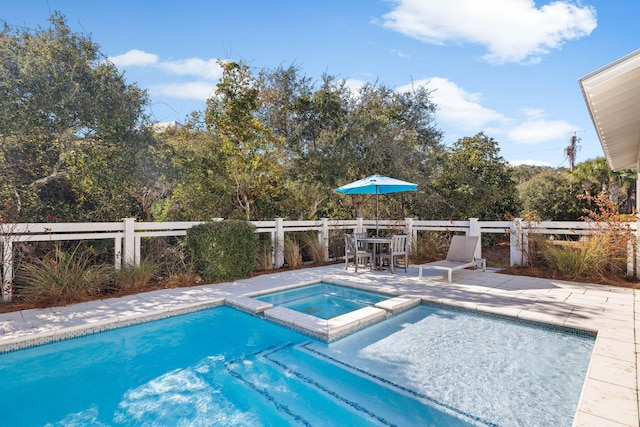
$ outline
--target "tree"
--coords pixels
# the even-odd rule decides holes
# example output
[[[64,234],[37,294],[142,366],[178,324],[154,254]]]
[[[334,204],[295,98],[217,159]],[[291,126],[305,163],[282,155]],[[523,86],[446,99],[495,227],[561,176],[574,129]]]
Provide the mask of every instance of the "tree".
[[[215,136],[221,152],[226,156],[227,166],[234,188],[236,204],[243,210],[246,220],[255,219],[261,215],[255,211],[256,201],[262,197],[276,194],[278,190],[277,183],[282,174],[281,142],[273,133],[258,117],[260,87],[257,80],[251,75],[250,69],[246,64],[229,61],[219,63],[223,69],[223,76],[218,85],[214,96],[207,101],[206,123],[210,132]]]
[[[284,107],[271,109],[264,116],[268,125],[285,141],[287,173],[285,178],[288,199],[297,201],[298,211],[288,210],[289,214],[307,217],[325,216],[329,217],[351,215],[362,216],[375,214],[373,198],[364,196],[337,197],[333,189],[341,185],[374,173],[379,173],[416,182],[424,179],[424,173],[433,162],[432,152],[441,150],[440,133],[434,126],[435,105],[430,101],[430,93],[423,88],[402,93],[381,85],[366,84],[356,91],[351,90],[344,81],[328,75],[323,76],[319,88],[314,88],[309,79],[299,75],[296,66],[281,68],[266,77],[271,99]],[[385,198],[380,204],[383,215],[391,216],[418,215],[419,196],[403,194]]]
[[[582,162],[576,166],[570,176],[573,184],[580,187],[587,199],[595,196],[601,192],[605,192],[609,198],[620,207],[622,213],[629,213],[633,212],[634,204],[631,199],[634,189],[637,176],[635,172],[631,170],[612,171],[604,157],[599,157]]]
[[[99,48],[89,37],[71,32],[61,14],[55,13],[50,18],[51,26],[45,29],[12,31],[6,24],[0,34],[0,172],[3,183],[1,189],[3,198],[8,201],[0,210],[22,220],[44,220],[49,216],[73,217],[86,207],[85,202],[104,189],[97,186],[94,194],[86,194],[87,187],[77,187],[71,170],[75,168],[75,177],[95,173],[96,162],[83,162],[94,153],[119,153],[137,134],[146,118],[143,112],[148,102],[147,94],[134,85],[127,84],[116,68],[101,55]],[[120,160],[117,156],[98,166],[108,168],[113,173],[120,170],[111,168]],[[108,193],[115,195],[124,192],[112,189]],[[118,218],[125,214],[120,205]],[[80,171],[82,164],[91,168]],[[120,187],[127,182],[120,177]],[[101,198],[100,203],[111,203]],[[107,219],[100,216],[94,219]]]
[[[518,192],[522,207],[521,215],[525,215],[537,220],[550,221],[572,221],[577,220],[584,215],[583,209],[586,204],[578,199],[579,190],[575,187],[572,188],[570,179],[568,175],[556,170],[544,170],[518,185]]]
[[[355,180],[374,173],[379,173],[419,184],[417,193],[401,193],[386,197],[381,205],[381,215],[390,218],[403,218],[407,216],[420,216],[428,213],[420,208],[429,207],[418,203],[427,195],[435,164],[443,148],[440,142],[441,134],[434,124],[435,105],[431,101],[429,91],[422,87],[402,93],[382,85],[377,86],[366,83],[352,99],[352,106],[347,136],[352,145],[352,153],[351,162],[345,170],[352,172],[347,180]],[[369,215],[374,215],[372,198],[366,198],[370,203]]]
[[[438,190],[442,198],[443,213],[450,218],[463,219],[474,217],[484,220],[500,220],[505,219],[517,213],[519,209],[515,184],[512,178],[510,169],[505,161],[500,155],[497,141],[481,132],[472,137],[464,137],[455,142],[445,158],[443,168],[434,180],[434,188]]]
[[[534,165],[522,164],[517,166],[510,165],[511,173],[513,179],[518,186],[530,180],[541,173],[553,171],[559,173],[565,170],[564,168],[554,168],[550,166],[540,166]]]
[[[195,123],[188,123],[185,127],[179,130],[168,130],[157,135],[159,142],[158,156],[165,169],[165,173],[162,178],[166,189],[165,194],[155,200],[151,208],[154,218],[167,221],[178,220],[208,220],[215,217],[229,218],[235,215],[231,203],[233,191],[226,168],[226,158],[219,149],[219,144],[213,135]]]

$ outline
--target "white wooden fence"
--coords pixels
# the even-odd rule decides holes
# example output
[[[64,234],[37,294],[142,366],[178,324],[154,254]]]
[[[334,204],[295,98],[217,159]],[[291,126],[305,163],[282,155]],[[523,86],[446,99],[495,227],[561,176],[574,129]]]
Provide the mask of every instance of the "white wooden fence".
[[[110,239],[114,244],[114,264],[116,269],[120,269],[122,265],[139,265],[140,259],[141,239],[146,237],[169,236],[185,236],[188,229],[203,222],[139,222],[131,218],[126,218],[119,222],[91,223],[10,223],[0,224],[0,238],[2,277],[2,301],[11,301],[12,283],[14,276],[14,248],[19,242]],[[518,218],[511,221],[479,221],[475,217],[465,221],[431,221],[408,218],[400,221],[378,220],[378,228],[395,232],[405,232],[414,238],[419,231],[439,231],[456,232],[474,236],[493,233],[510,235],[510,262],[512,266],[527,264],[527,256],[528,236],[533,233],[559,235],[585,235],[593,233],[598,224],[586,222],[527,222]],[[273,263],[276,268],[284,266],[284,242],[286,233],[312,230],[318,232],[318,238],[326,247],[325,260],[329,260],[329,239],[331,230],[364,232],[376,229],[376,221],[359,218],[355,220],[330,220],[325,218],[317,221],[289,221],[278,218],[272,221],[253,221],[257,233],[267,233],[271,234]],[[631,243],[628,249],[627,273],[640,277],[640,269],[636,269],[635,265],[640,265],[640,252],[635,244]],[[637,223],[625,223],[633,232],[637,234]],[[479,245],[476,256],[481,258],[481,249]]]

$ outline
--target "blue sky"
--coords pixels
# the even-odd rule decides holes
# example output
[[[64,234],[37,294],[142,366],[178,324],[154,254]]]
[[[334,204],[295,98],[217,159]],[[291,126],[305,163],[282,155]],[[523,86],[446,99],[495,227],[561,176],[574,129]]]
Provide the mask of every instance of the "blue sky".
[[[354,88],[365,82],[377,82],[403,91],[411,85],[427,85],[439,109],[435,118],[447,144],[482,131],[499,142],[502,156],[513,164],[521,163],[568,166],[564,151],[574,133],[580,139],[577,162],[604,155],[580,90],[577,79],[639,48],[637,30],[640,1],[586,0],[582,1],[476,0],[236,0],[150,1],[23,0],[19,2],[3,0],[0,18],[8,24],[33,28],[47,25],[50,12],[60,10],[73,30],[87,33],[124,73],[128,81],[148,90],[152,99],[151,112],[155,121],[183,121],[192,110],[204,110],[206,98],[212,94],[220,74],[216,59],[243,60],[253,67],[271,69],[296,63],[306,75],[318,81],[324,72],[347,80]]]

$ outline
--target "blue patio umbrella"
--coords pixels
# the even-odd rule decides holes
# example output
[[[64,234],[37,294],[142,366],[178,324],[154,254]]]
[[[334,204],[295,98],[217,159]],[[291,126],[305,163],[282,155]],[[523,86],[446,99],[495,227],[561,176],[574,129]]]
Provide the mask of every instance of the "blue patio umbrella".
[[[404,181],[375,174],[351,183],[340,187],[335,190],[343,194],[376,194],[376,237],[378,234],[378,219],[379,215],[378,202],[378,195],[392,193],[410,191],[415,191],[417,188],[417,184],[411,183]]]

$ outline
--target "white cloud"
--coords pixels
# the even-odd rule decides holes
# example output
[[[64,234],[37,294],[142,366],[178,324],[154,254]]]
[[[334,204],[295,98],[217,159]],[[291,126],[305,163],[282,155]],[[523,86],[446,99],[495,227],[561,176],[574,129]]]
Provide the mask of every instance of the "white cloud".
[[[402,51],[396,49],[392,49],[391,52],[392,54],[397,56],[401,58],[410,58],[410,55],[405,53]]]
[[[398,88],[401,92],[410,91],[412,87],[424,87],[431,91],[431,99],[437,106],[436,119],[440,122],[448,124],[460,131],[474,133],[484,131],[489,134],[502,135],[512,142],[522,144],[535,144],[547,142],[554,142],[565,140],[568,134],[576,130],[577,126],[562,120],[550,120],[545,118],[546,114],[545,110],[534,108],[523,108],[522,112],[524,117],[517,118],[506,115],[482,105],[482,94],[468,92],[454,82],[442,77],[434,77],[429,79],[420,80]]]
[[[206,100],[213,95],[216,87],[216,83],[207,81],[191,81],[193,82],[175,83],[169,83],[155,86],[151,91],[157,94],[182,99],[187,99]]]
[[[186,75],[194,76],[206,79],[217,80],[221,77],[223,73],[222,69],[215,59],[204,60],[199,58],[189,58],[175,61],[164,61],[159,64],[160,67],[166,71],[172,74],[185,76]]]
[[[422,86],[432,91],[431,96],[432,101],[437,105],[438,110],[436,114],[438,119],[455,125],[461,128],[475,132],[485,129],[490,125],[497,126],[503,126],[508,125],[510,119],[499,112],[483,106],[480,102],[481,98],[480,94],[467,92],[453,82],[445,78],[437,77],[413,82],[412,86]],[[401,87],[397,89],[403,92],[411,90],[411,85]]]
[[[523,112],[528,118],[532,120],[537,119],[542,119],[545,115],[546,117],[546,113],[543,109],[525,108],[524,107]]]
[[[354,79],[345,79],[344,81],[345,85],[351,92],[352,96],[358,96],[360,89],[367,84],[367,82],[362,80]]]
[[[119,67],[136,66],[147,66],[155,64],[158,62],[158,56],[154,54],[148,53],[137,49],[133,49],[121,55],[109,57],[109,60],[115,65]]]
[[[553,1],[538,8],[533,0],[528,0],[395,0],[395,8],[384,16],[384,26],[427,43],[437,44],[456,43],[470,43],[483,45],[489,50],[484,59],[494,63],[515,62],[539,62],[542,55],[548,54],[551,50],[560,48],[565,41],[577,39],[589,35],[597,26],[595,8],[564,0]]]
[[[550,120],[538,119],[536,120],[527,120],[510,129],[506,134],[509,139],[515,142],[531,144],[568,139],[568,134],[576,129],[576,126],[561,120]]]
[[[181,99],[207,100],[213,94],[217,84],[223,73],[222,69],[216,59],[189,58],[176,60],[159,60],[158,55],[134,49],[120,55],[108,58],[118,67],[151,67],[158,72],[155,74],[167,83],[157,84],[151,88],[152,93]],[[182,81],[175,82],[175,76],[183,77]],[[194,78],[190,81],[183,81],[189,78]]]

